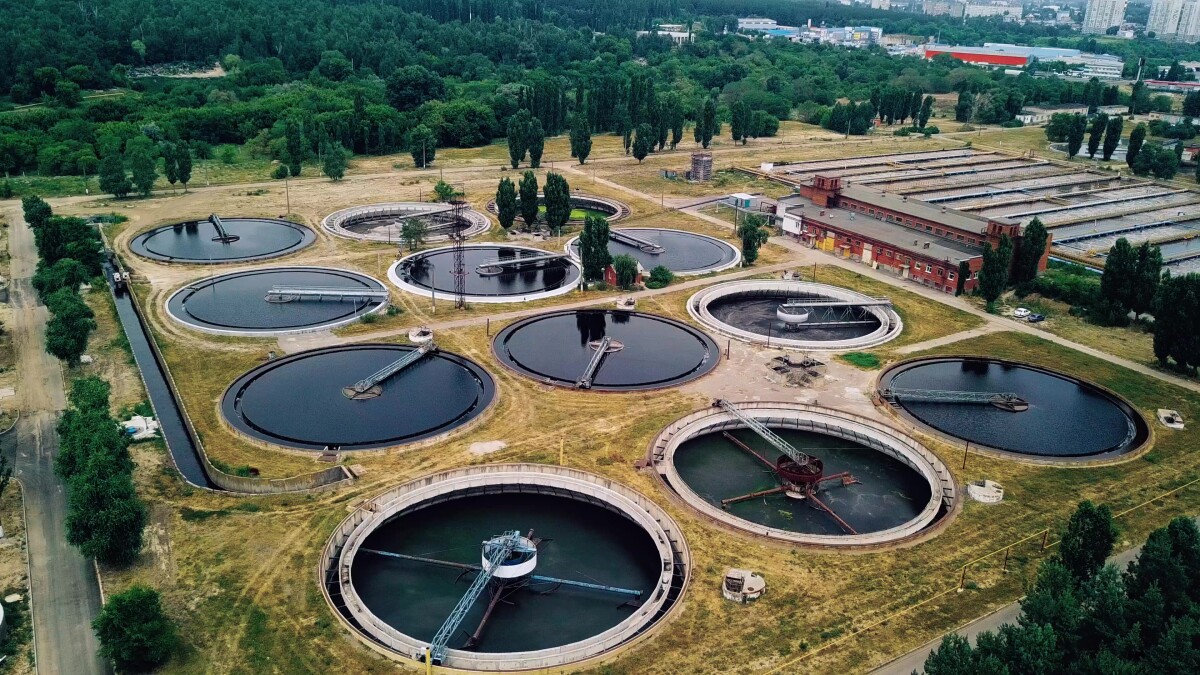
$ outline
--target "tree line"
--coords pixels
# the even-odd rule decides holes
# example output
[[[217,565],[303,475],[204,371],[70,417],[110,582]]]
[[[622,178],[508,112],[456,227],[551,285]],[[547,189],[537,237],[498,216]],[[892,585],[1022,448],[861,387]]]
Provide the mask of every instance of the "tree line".
[[[1040,565],[1035,582],[1021,601],[1021,614],[1016,623],[1003,624],[998,630],[978,634],[975,646],[958,634],[948,634],[926,660],[923,670],[927,675],[1034,674],[1046,673],[1087,674],[1193,673],[1200,663],[1200,534],[1193,519],[1181,516],[1151,533],[1135,560],[1124,571],[1107,562],[1119,535],[1108,507],[1085,501],[1075,510],[1058,544],[1058,554]]]

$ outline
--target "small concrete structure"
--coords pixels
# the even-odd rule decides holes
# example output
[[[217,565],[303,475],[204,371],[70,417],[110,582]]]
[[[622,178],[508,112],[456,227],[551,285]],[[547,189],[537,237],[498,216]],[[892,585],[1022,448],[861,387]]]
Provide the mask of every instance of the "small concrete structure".
[[[766,591],[766,583],[763,577],[749,570],[736,568],[731,568],[726,572],[722,585],[722,594],[725,599],[743,603],[756,600]]]
[[[631,296],[627,296],[625,297],[619,297],[615,302],[617,309],[631,311],[635,309],[637,305],[637,299]]]
[[[993,504],[1002,501],[1004,493],[1004,489],[1002,485],[993,481],[984,479],[986,480],[973,481],[967,485],[967,495],[978,502]]]
[[[138,441],[156,437],[160,427],[159,422],[153,418],[135,415],[128,420],[121,423],[123,428],[127,434],[131,436],[134,441]]]
[[[420,326],[409,331],[407,335],[409,342],[419,345],[429,343],[433,341],[434,335],[433,330],[427,326]]]
[[[655,587],[647,593],[647,600],[617,625],[587,639],[549,649],[521,652],[476,652],[459,649],[448,649],[444,666],[457,672],[551,669],[593,661],[632,640],[642,639],[680,606],[675,600],[685,592],[690,578],[690,552],[674,519],[651,499],[610,479],[565,467],[535,464],[491,464],[441,472],[405,483],[361,503],[337,528],[321,553],[318,573],[323,593],[331,611],[353,635],[383,655],[415,667],[429,643],[402,633],[370,611],[356,592],[352,572],[354,558],[370,534],[398,514],[471,494],[548,493],[599,505],[626,518],[645,530],[653,540],[663,569]]]
[[[1163,409],[1157,409],[1156,415],[1159,422],[1165,426],[1172,429],[1181,430],[1185,428],[1184,420],[1181,414],[1177,410]]]

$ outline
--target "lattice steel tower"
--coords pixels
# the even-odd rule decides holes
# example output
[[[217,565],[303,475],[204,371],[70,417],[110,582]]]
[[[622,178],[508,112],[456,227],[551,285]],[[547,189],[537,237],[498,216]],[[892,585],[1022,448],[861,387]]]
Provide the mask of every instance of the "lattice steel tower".
[[[465,233],[467,224],[465,214],[467,207],[467,202],[460,200],[450,202],[453,207],[451,232],[450,236],[454,246],[452,272],[454,278],[455,296],[455,309],[466,309],[465,291],[466,277],[464,244],[466,239]]]

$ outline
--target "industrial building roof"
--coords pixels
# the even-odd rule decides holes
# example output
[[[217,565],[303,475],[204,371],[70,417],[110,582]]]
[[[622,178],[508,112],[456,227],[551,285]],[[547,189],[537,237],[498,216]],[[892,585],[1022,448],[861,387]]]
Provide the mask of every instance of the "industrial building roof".
[[[964,212],[933,205],[890,192],[886,192],[867,186],[850,183],[843,186],[840,192],[842,196],[862,202],[886,208],[911,217],[924,219],[962,230],[978,233],[985,232],[989,220],[1010,225],[1019,222],[1005,217],[985,218]]]
[[[955,241],[917,231],[912,228],[881,220],[845,209],[837,208],[821,208],[803,199],[796,200],[788,199],[797,205],[787,209],[787,213],[817,220],[839,228],[852,231],[864,237],[876,240],[911,255],[927,257],[938,260],[949,260],[955,264],[978,257],[982,254],[980,249]]]

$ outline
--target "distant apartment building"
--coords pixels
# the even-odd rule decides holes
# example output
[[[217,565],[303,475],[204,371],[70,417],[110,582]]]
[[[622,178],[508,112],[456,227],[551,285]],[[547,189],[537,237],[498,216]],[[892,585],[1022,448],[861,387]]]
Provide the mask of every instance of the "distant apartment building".
[[[1153,0],[1147,24],[1147,32],[1153,32],[1157,39],[1193,43],[1200,41],[1200,0]]]
[[[1013,4],[1005,0],[994,0],[990,2],[969,2],[964,6],[962,17],[967,18],[976,18],[1000,16],[1009,21],[1017,21],[1021,16],[1024,8],[1020,2]]]
[[[873,9],[880,10],[890,10],[892,6],[891,0],[870,0],[869,6]]]
[[[924,14],[932,16],[947,16],[953,18],[963,18],[965,11],[965,4],[956,0],[925,0],[922,5],[922,10]]]
[[[1126,8],[1126,0],[1088,0],[1087,7],[1081,31],[1086,34],[1105,34],[1109,28],[1122,25]]]

